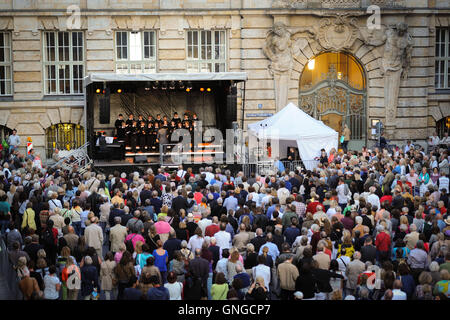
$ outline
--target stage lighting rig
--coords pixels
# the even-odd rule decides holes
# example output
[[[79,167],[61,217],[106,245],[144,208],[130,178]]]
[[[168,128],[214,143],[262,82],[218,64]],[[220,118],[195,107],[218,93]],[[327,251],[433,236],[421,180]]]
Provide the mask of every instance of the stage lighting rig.
[[[152,87],[154,90],[158,89],[159,83],[159,81],[157,81],[153,83]]]
[[[169,89],[171,90],[175,90],[176,86],[175,88],[175,81],[171,81],[169,85]]]
[[[162,91],[163,90],[167,90],[167,83],[165,82],[164,81],[162,85],[161,86]]]
[[[178,83],[179,89],[183,90],[185,87],[185,83],[184,85],[183,81],[180,80]]]
[[[146,83],[145,81],[145,88],[144,86],[145,91],[149,91],[151,88],[151,84],[148,80]]]

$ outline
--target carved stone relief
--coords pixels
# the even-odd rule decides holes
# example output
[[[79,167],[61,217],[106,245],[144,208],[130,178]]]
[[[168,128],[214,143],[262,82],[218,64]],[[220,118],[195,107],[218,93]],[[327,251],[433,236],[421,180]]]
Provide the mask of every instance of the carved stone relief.
[[[384,45],[380,68],[382,74],[384,78],[384,101],[386,121],[386,127],[395,127],[396,120],[399,91],[401,79],[407,79],[410,63],[413,44],[413,40],[408,31],[408,25],[405,23],[400,23],[377,30],[369,31],[368,33],[362,32],[363,37],[366,44],[379,47]]]

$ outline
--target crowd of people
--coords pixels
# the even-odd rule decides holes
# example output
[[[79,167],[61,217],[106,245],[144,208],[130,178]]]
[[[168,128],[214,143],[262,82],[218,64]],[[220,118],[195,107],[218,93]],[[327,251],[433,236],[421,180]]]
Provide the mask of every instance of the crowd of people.
[[[293,171],[284,170],[265,177],[252,172],[246,177],[243,172],[232,173],[224,168],[203,167],[196,172],[189,168],[147,170],[144,174],[119,172],[107,175],[92,170],[80,175],[77,170],[65,171],[58,168],[36,167],[13,152],[0,166],[0,221],[2,238],[8,249],[10,264],[17,272],[17,282],[24,299],[103,300],[201,300],[446,300],[450,295],[449,152],[448,148],[435,147],[428,153],[422,149],[411,147],[409,142],[408,149],[397,149],[391,154],[385,149],[322,153],[318,167],[311,171],[299,168]]]

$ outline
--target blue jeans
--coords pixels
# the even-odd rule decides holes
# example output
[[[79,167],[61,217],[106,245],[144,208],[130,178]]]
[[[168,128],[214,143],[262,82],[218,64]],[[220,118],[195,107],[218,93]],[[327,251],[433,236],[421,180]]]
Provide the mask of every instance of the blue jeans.
[[[76,234],[79,236],[81,236],[81,221],[77,221],[79,222],[72,222],[72,225]]]
[[[208,300],[212,300],[211,293],[212,282],[213,274],[211,271],[208,276],[207,285]]]
[[[6,232],[6,230],[9,224],[9,220],[0,220],[1,234],[2,235],[4,235]]]

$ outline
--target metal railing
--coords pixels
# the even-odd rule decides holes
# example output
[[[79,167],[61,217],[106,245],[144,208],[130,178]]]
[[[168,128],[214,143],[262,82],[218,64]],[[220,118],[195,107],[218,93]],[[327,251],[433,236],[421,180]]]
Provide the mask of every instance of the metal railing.
[[[249,177],[251,173],[259,174],[263,176],[276,174],[280,170],[276,166],[275,161],[259,161],[259,162],[243,164],[242,167],[245,176]],[[281,161],[286,171],[292,171],[299,170],[303,169],[310,170],[317,168],[319,161],[315,160],[298,160],[294,161]]]
[[[82,174],[88,170],[90,166],[93,162],[90,158],[87,151],[87,147],[89,146],[89,141],[82,146],[69,152],[61,159],[51,167],[54,168],[59,166],[64,170],[71,170],[76,164],[78,167],[78,172]]]

